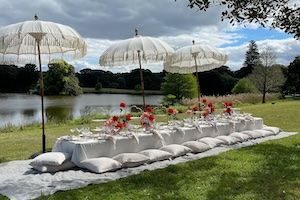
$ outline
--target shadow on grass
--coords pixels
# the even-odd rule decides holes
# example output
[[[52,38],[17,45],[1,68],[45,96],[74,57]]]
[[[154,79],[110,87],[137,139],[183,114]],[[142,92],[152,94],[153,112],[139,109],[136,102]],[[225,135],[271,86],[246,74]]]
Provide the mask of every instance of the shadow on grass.
[[[32,154],[28,157],[28,159],[32,159],[43,153],[42,151],[38,151],[40,152],[36,152]],[[52,148],[46,148],[46,152],[51,152],[52,150]]]
[[[207,199],[220,199],[224,200],[229,199],[285,199],[300,199],[300,148],[295,144],[287,146],[280,144],[267,143],[243,149],[241,149],[235,153],[246,154],[243,156],[258,156],[260,160],[255,166],[254,170],[244,174],[236,171],[225,170],[219,178],[218,184],[210,189],[207,194]],[[239,163],[239,160],[235,161]]]
[[[3,163],[9,161],[4,157],[0,157],[0,163]]]

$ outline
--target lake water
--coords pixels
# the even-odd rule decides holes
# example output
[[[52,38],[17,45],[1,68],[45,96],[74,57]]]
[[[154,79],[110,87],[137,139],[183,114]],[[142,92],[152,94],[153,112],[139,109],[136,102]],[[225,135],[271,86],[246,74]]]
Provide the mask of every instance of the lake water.
[[[120,101],[124,101],[129,105],[142,105],[142,97],[138,95],[116,94],[84,94],[76,97],[64,96],[57,96],[45,97],[45,114],[47,120],[60,121],[77,118],[91,114],[95,114],[99,113],[104,114],[111,114],[119,111],[119,105]],[[23,125],[41,121],[41,103],[40,96],[36,95],[14,94],[0,94],[0,128],[10,125]],[[146,105],[158,105],[161,103],[163,96],[159,95],[150,95],[146,97]]]

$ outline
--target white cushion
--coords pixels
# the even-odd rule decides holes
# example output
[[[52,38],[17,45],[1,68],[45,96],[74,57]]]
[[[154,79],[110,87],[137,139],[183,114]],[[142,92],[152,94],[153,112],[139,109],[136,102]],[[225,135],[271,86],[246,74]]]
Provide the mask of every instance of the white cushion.
[[[263,130],[271,131],[275,134],[278,134],[281,130],[277,127],[266,126],[261,129]]]
[[[148,157],[149,157],[149,162],[153,162],[157,161],[164,160],[168,159],[172,157],[172,156],[173,155],[168,152],[156,149],[147,149],[149,150],[145,150],[140,152],[139,153],[144,155]]]
[[[69,170],[75,167],[75,165],[69,160],[67,160],[60,165],[37,165],[31,164],[32,167],[36,170],[40,172],[44,172],[42,173],[48,172],[52,173],[60,171],[64,171]]]
[[[184,155],[190,152],[191,152],[193,151],[189,148],[185,146],[176,144],[172,144],[170,145],[164,146],[159,149],[165,151],[166,151],[170,153],[171,155],[172,153],[172,157],[176,157]]]
[[[232,136],[227,136],[223,135],[221,136],[215,137],[218,139],[223,141],[225,143],[223,144],[230,145],[235,144],[241,141],[237,138]]]
[[[253,139],[263,137],[263,134],[259,132],[257,132],[253,130],[249,130],[245,131],[240,132],[242,133],[248,135]]]
[[[250,139],[251,137],[249,135],[238,132],[233,132],[235,133],[232,133],[228,136],[231,136],[237,138],[242,142],[242,141],[246,141]]]
[[[256,132],[258,132],[262,134],[264,138],[265,137],[267,136],[276,135],[271,131],[259,129],[257,130],[253,130]]]
[[[208,150],[211,149],[210,146],[202,142],[194,141],[189,141],[182,144],[183,145],[191,149],[193,153],[200,153]]]
[[[60,165],[66,160],[70,159],[71,155],[67,153],[59,152],[46,152],[48,153],[44,153],[36,157],[31,161],[30,165],[32,166],[35,165],[33,166],[41,165],[39,166],[52,165],[56,166]]]
[[[101,173],[109,171],[114,171],[120,168],[121,168],[122,164],[117,161],[113,159],[106,157],[102,157],[98,158],[95,158],[87,159],[81,162],[80,164],[85,168],[95,173]]]
[[[149,157],[145,156],[145,155],[137,153],[122,153],[113,157],[113,159],[121,163],[122,165],[122,167],[135,167],[143,164],[149,161]]]
[[[205,137],[198,140],[198,141],[202,142],[208,145],[212,148],[217,147],[215,146],[220,146],[221,144],[225,144],[224,141],[221,140],[216,138],[209,137]]]

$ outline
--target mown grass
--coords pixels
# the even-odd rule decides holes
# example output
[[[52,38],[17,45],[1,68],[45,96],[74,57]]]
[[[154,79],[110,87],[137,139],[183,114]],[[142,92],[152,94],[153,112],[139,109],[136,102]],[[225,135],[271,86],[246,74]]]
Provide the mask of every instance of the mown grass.
[[[284,139],[266,142],[261,144],[237,150],[234,150],[215,156],[172,166],[163,169],[152,171],[146,171],[141,174],[102,184],[96,185],[91,185],[84,188],[55,193],[54,195],[41,197],[40,199],[131,199],[244,199],[300,199],[300,135],[295,135]],[[280,102],[246,106],[241,107],[242,111],[251,112],[255,116],[263,117],[266,124],[279,127],[286,131],[295,131],[300,132],[300,101],[288,101],[284,102]],[[16,145],[4,154],[1,150],[1,157],[11,160],[13,158],[9,151],[14,151],[19,160],[26,157],[26,153],[22,154],[16,153],[24,150],[32,153],[32,145],[35,143],[39,144],[40,137],[34,141],[32,139],[25,140],[28,134],[33,134],[28,130],[24,130],[24,133],[20,131],[20,145]],[[54,127],[48,128],[49,136],[53,142],[58,135],[71,128],[71,124],[64,127]],[[7,135],[18,135],[17,134],[1,134],[0,145],[2,149],[2,140],[12,141],[16,141],[16,137]],[[38,149],[39,145],[34,148]],[[2,138],[4,136],[9,138]]]

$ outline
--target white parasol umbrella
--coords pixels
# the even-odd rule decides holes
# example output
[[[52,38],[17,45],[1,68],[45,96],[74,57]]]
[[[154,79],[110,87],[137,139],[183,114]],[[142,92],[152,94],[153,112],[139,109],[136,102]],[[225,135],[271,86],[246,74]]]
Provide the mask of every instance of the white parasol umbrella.
[[[122,41],[114,44],[107,49],[100,57],[99,61],[101,66],[116,66],[129,65],[138,63],[140,70],[141,85],[143,100],[143,106],[145,107],[144,82],[143,78],[142,65],[142,61],[145,63],[163,61],[166,57],[174,52],[173,48],[172,48],[166,43],[156,38],[150,37],[145,37],[138,35],[137,29],[135,29],[135,37],[128,39]]]
[[[216,48],[208,45],[196,45],[193,39],[193,45],[188,46],[178,49],[175,53],[168,57],[164,63],[164,68],[167,72],[185,74],[196,73],[198,90],[198,102],[200,98],[200,92],[198,72],[201,72],[211,70],[220,67],[226,63],[229,57]]]
[[[0,28],[0,62],[9,63],[22,63],[35,61],[34,60],[37,54],[38,57],[40,74],[40,89],[42,113],[42,149],[45,153],[46,140],[44,122],[44,100],[43,77],[41,65],[42,64],[41,55],[46,56],[48,55],[50,61],[52,55],[54,57],[68,55],[73,56],[73,58],[78,58],[83,57],[86,53],[86,43],[76,31],[67,26],[51,22],[38,20],[36,14],[33,21],[26,21],[10,25]]]

